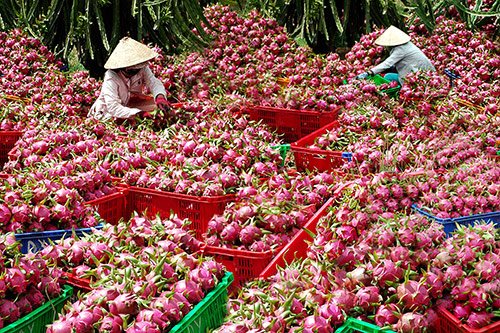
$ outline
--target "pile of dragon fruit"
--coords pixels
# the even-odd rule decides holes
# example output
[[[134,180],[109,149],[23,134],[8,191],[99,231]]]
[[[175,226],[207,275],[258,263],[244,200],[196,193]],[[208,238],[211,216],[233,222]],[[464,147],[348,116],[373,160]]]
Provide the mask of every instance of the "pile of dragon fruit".
[[[143,332],[147,330],[154,332],[167,331],[177,323],[216,286],[225,274],[224,267],[212,260],[196,255],[199,250],[199,242],[185,230],[186,221],[173,216],[169,220],[153,219],[136,215],[127,222],[120,222],[117,226],[108,225],[103,229],[78,240],[70,238],[57,245],[50,246],[41,251],[42,257],[67,271],[69,267],[75,267],[73,271],[81,277],[92,277],[96,282],[93,289],[78,301],[67,306],[57,321],[48,328],[47,332],[58,332],[75,330],[88,331],[92,330],[118,332]]]
[[[225,320],[214,332],[334,332],[350,318],[399,332],[425,332],[438,329],[444,318],[453,317],[472,330],[500,324],[499,233],[489,216],[500,216],[500,152],[500,118],[497,114],[500,91],[500,46],[492,41],[491,31],[469,31],[451,9],[448,16],[437,17],[434,31],[429,32],[419,22],[409,27],[408,34],[434,64],[436,72],[421,71],[408,74],[402,86],[354,78],[387,58],[389,51],[373,43],[384,29],[363,35],[345,56],[335,53],[320,55],[294,41],[284,28],[254,10],[243,16],[226,6],[214,5],[205,9],[206,19],[215,29],[202,25],[214,39],[204,50],[172,56],[153,46],[160,56],[150,62],[151,71],[163,82],[174,108],[168,114],[153,110],[151,119],[134,118],[123,122],[100,122],[85,115],[100,92],[101,81],[90,77],[85,71],[63,72],[61,63],[41,42],[18,29],[0,34],[0,132],[20,131],[20,137],[0,162],[0,299],[0,327],[18,319],[59,294],[65,276],[60,271],[88,280],[90,288],[77,294],[78,301],[68,303],[46,332],[168,332],[216,288],[230,270],[204,252],[209,247],[258,255],[269,253],[279,259],[303,229],[312,236],[292,262],[280,262],[275,274],[252,278],[230,295]],[[311,165],[297,172],[293,150],[282,156],[279,148],[285,144],[280,133],[264,121],[251,120],[244,110],[250,105],[329,113],[339,109],[338,122],[315,136],[308,147],[317,158],[327,150],[351,154],[334,172],[316,169]],[[98,201],[131,186],[137,191],[176,193],[207,202],[224,196],[232,199],[220,213],[209,217],[202,238],[194,238],[192,216],[158,218],[155,211],[130,212],[123,208],[123,219],[113,226],[97,213]],[[24,233],[93,227],[101,223],[104,227],[80,238],[72,237],[50,244],[37,254],[20,254],[15,238]],[[470,226],[455,226],[452,218],[470,218]]]
[[[39,254],[23,255],[20,251],[21,245],[15,238],[14,233],[5,233],[0,236],[0,251],[2,255],[0,262],[0,329],[18,320],[44,304],[51,299],[57,298],[61,293],[61,288],[63,281],[60,277],[62,271],[58,268],[52,265]]]
[[[293,236],[304,226],[320,206],[325,203],[331,192],[335,179],[331,174],[325,173],[318,174],[314,177],[297,173],[272,176],[261,184],[242,187],[237,194],[237,201],[230,204],[226,207],[223,214],[214,216],[208,223],[208,228],[205,238],[206,245],[211,246],[234,248],[240,250],[249,250],[255,252],[263,252],[280,248],[288,243]]]

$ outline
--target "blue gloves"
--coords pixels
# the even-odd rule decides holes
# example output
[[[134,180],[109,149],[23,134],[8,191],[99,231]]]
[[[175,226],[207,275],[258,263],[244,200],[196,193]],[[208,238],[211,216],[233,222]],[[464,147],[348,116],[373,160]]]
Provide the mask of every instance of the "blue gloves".
[[[356,79],[361,80],[361,79],[365,79],[370,75],[366,72],[362,73],[357,76],[356,75]]]

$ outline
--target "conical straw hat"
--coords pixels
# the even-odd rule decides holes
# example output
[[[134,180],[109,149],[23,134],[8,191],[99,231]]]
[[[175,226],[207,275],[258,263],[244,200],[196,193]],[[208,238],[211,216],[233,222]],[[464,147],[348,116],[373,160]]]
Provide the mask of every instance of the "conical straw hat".
[[[391,25],[384,33],[376,39],[374,43],[378,45],[385,46],[395,46],[399,45],[404,44],[410,41],[410,36],[394,26]]]
[[[104,66],[105,69],[113,69],[124,68],[144,63],[158,56],[158,53],[157,53],[145,45],[129,37],[123,37],[119,42],[108,59]]]

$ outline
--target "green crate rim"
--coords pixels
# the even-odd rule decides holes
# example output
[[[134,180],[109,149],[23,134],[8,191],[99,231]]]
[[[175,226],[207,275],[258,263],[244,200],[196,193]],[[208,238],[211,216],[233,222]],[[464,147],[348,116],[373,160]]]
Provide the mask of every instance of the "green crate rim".
[[[373,76],[368,76],[368,80],[369,79],[374,82],[377,86],[379,86],[385,83],[387,83],[391,82],[380,75],[378,74]]]
[[[370,323],[365,322],[351,317],[346,320],[345,324],[336,330],[335,333],[348,333],[354,330],[365,333],[374,333],[378,332],[382,333],[395,333],[394,331],[387,329],[382,328]]]
[[[39,318],[50,310],[54,307],[55,308],[62,303],[63,303],[71,297],[73,293],[73,288],[69,285],[64,285],[62,289],[62,294],[58,297],[50,300],[44,303],[44,304],[25,316],[10,324],[1,329],[0,328],[0,333],[12,333],[21,331],[26,326],[34,322]],[[51,324],[50,322],[46,324]]]
[[[285,164],[285,163],[287,152],[291,149],[291,145],[289,144],[283,144],[281,145],[271,146],[271,148],[275,149],[279,149],[280,154],[282,158],[281,166],[284,166]]]
[[[225,276],[223,277],[221,282],[209,293],[205,296],[203,300],[199,303],[178,323],[168,332],[170,333],[183,332],[192,322],[202,315],[209,306],[225,291],[227,291],[228,286],[234,281],[234,275],[230,272],[226,272]]]

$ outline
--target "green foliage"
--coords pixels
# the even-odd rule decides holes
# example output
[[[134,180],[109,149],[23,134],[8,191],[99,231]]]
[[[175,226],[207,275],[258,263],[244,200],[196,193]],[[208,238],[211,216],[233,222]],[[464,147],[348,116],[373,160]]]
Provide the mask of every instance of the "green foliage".
[[[127,36],[161,47],[164,51],[172,53],[200,48],[210,41],[201,24],[210,27],[203,14],[203,6],[212,4],[216,1],[174,0],[0,0],[0,28],[4,30],[19,27],[38,38],[58,56],[67,59],[74,48],[79,56],[79,60],[95,77],[104,73],[103,66],[109,55],[120,39]],[[500,0],[495,0],[486,7],[482,0],[475,0],[473,9],[469,7],[467,0],[266,0],[221,0],[217,1],[244,13],[257,8],[264,16],[276,19],[300,45],[308,45],[318,52],[328,52],[343,46],[351,46],[364,34],[376,29],[394,25],[406,31],[406,25],[419,20],[429,31],[433,30],[437,16],[449,13],[452,7],[469,29],[481,29],[492,23],[496,24],[494,34],[499,34]]]
[[[158,46],[168,52],[176,52],[186,47],[191,49],[205,45],[209,39],[201,24],[209,25],[203,14],[203,8],[199,1],[191,0],[178,1],[174,0],[48,0],[3,0],[0,9],[0,26],[3,30],[20,27],[28,31],[33,36],[38,38],[58,56],[67,59],[74,47],[80,56],[80,61],[94,75],[102,75],[104,71],[103,65],[118,42],[122,37],[127,36]]]
[[[275,0],[247,0],[243,10],[257,9],[263,14],[276,19],[280,25],[285,26],[293,38],[300,44],[306,44],[319,51],[331,51],[337,47],[353,45],[362,34],[372,31],[376,27],[386,27],[393,25],[404,28],[404,16],[402,15],[404,7],[400,1],[395,0]]]
[[[500,31],[499,23],[500,11],[500,0],[496,0],[492,3],[486,6],[483,0],[476,0],[473,4],[473,8],[471,8],[467,0],[441,0],[437,1],[425,0],[403,0],[409,11],[407,14],[409,24],[412,24],[418,18],[428,31],[434,30],[436,16],[447,15],[456,11],[459,17],[469,30],[483,30],[489,24],[495,24],[496,28],[493,35],[497,35]]]

